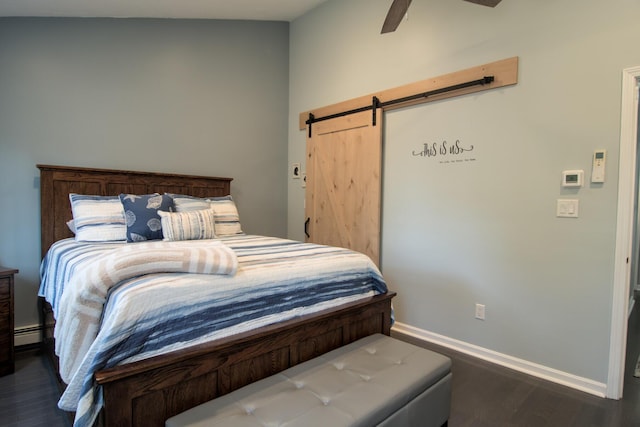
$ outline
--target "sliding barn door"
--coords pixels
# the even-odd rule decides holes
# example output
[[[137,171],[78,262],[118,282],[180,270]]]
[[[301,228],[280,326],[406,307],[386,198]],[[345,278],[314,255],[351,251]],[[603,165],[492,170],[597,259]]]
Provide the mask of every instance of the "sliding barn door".
[[[306,169],[307,179],[305,204],[307,241],[322,244],[349,248],[367,254],[378,266],[380,249],[381,184],[382,130],[382,112],[379,108],[376,113],[378,119],[376,127],[372,125],[372,110],[314,123],[311,126],[312,132],[307,138],[307,150]]]

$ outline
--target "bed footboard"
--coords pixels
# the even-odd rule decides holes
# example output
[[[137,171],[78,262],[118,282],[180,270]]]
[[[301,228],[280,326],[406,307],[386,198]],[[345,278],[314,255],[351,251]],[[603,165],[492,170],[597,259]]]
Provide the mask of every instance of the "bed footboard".
[[[230,392],[247,384],[269,376],[363,337],[376,333],[390,334],[391,320],[391,300],[396,294],[390,293],[370,298],[365,301],[346,305],[337,310],[330,310],[224,339],[176,352],[98,372],[96,378],[103,388],[105,404],[99,421],[101,426],[163,426],[166,419],[194,406]]]

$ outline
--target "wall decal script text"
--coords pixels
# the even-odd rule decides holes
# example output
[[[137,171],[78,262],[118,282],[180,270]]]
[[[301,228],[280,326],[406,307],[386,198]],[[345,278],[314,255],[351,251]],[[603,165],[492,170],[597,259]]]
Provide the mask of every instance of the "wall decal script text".
[[[455,159],[445,160],[441,160],[440,163],[451,163],[463,161],[475,161],[475,158],[470,158],[460,159],[459,156],[473,151],[474,145],[464,146],[460,140],[456,140],[455,143],[450,143],[446,140],[439,143],[434,142],[432,143],[424,143],[422,150],[418,151],[412,150],[412,157],[426,157],[424,158],[440,157],[444,158],[451,157],[455,157]]]

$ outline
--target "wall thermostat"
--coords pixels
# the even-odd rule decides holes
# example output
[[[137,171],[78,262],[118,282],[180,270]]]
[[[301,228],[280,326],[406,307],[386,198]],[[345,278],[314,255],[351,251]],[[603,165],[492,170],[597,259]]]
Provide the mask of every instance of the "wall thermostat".
[[[584,179],[584,170],[567,170],[562,172],[562,187],[582,187]]]
[[[603,150],[596,150],[593,155],[592,173],[591,182],[596,183],[603,183],[605,180],[605,172],[606,154],[606,150],[602,149]]]

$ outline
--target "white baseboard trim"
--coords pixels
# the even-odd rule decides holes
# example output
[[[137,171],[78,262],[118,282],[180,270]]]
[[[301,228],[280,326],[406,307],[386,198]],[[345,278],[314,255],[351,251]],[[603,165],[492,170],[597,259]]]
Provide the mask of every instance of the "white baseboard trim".
[[[607,388],[606,384],[524,360],[471,344],[398,322],[395,322],[392,329],[396,333],[408,336],[448,348],[504,367],[588,393],[600,397],[606,397]]]
[[[15,347],[39,343],[41,342],[41,334],[42,330],[41,325],[36,324],[36,325],[27,326],[15,328],[14,333],[14,343]]]

